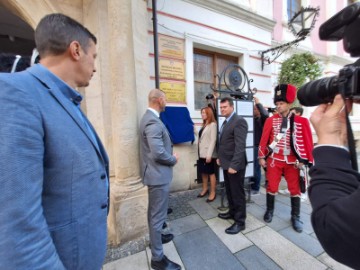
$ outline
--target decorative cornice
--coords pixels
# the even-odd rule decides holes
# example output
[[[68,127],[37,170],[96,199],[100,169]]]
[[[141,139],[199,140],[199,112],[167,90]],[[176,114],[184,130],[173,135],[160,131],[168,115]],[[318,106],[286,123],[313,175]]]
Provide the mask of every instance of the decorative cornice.
[[[223,0],[182,0],[192,4],[197,5],[222,14],[227,15],[234,18],[245,22],[250,23],[258,27],[272,32],[275,25],[276,21],[272,20],[260,15],[255,13],[248,8],[239,6],[235,4],[229,3]]]
[[[329,62],[335,64],[337,64],[341,66],[347,65],[352,63],[355,62],[356,59],[351,60],[351,58],[346,57],[342,57],[335,55],[332,55],[325,57],[324,62]]]

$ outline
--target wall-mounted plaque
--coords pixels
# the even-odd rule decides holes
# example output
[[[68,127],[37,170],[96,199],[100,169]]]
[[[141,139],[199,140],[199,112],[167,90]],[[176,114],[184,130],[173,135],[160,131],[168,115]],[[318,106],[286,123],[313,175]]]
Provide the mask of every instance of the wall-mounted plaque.
[[[184,59],[184,40],[182,40],[166,36],[161,35],[160,34],[158,38],[159,50],[159,54],[160,56],[164,56],[172,58]]]
[[[166,93],[166,96],[167,102],[182,103],[186,103],[186,92],[185,83],[177,82],[160,82],[160,89]]]
[[[179,80],[185,80],[185,63],[181,61],[178,61],[166,59],[160,59],[159,62],[159,68],[160,78],[174,79]]]

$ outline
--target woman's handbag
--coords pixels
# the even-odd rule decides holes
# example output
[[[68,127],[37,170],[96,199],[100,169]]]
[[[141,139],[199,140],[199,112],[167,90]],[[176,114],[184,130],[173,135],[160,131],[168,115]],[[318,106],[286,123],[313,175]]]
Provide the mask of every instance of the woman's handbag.
[[[201,166],[202,166],[201,162],[203,162],[199,159],[195,162],[197,163],[193,165],[196,166],[197,174],[197,179],[196,177],[195,182],[199,184],[202,183],[202,175],[200,171]]]

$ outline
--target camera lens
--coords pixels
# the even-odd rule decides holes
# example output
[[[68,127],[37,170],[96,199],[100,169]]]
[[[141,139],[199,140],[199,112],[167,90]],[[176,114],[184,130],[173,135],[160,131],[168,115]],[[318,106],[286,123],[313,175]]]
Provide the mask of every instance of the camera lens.
[[[300,103],[304,106],[314,106],[327,103],[332,102],[336,94],[340,93],[339,92],[337,81],[338,81],[337,76],[332,76],[334,77],[329,77],[309,82],[300,87],[297,94],[297,97]]]

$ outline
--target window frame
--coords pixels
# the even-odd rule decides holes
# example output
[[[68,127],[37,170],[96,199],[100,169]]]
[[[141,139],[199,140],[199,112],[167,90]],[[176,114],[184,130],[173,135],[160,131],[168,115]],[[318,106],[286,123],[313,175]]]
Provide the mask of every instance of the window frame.
[[[213,71],[212,69],[213,77],[212,83],[216,88],[218,85],[218,77],[215,75],[220,75],[223,70],[219,71],[217,70],[218,68],[218,63],[219,59],[222,59],[229,60],[229,62],[234,61],[231,63],[239,64],[240,58],[239,56],[229,55],[223,53],[196,48],[193,48],[193,66],[194,64],[195,58],[195,54],[204,55],[212,58],[212,65]],[[193,96],[194,94],[194,102],[193,107],[195,112],[200,112],[201,108],[197,109],[196,107],[195,90],[196,92],[195,84],[198,83],[210,83],[207,81],[201,81],[195,80],[195,68],[194,70],[193,85],[194,85],[193,89],[194,91]]]

